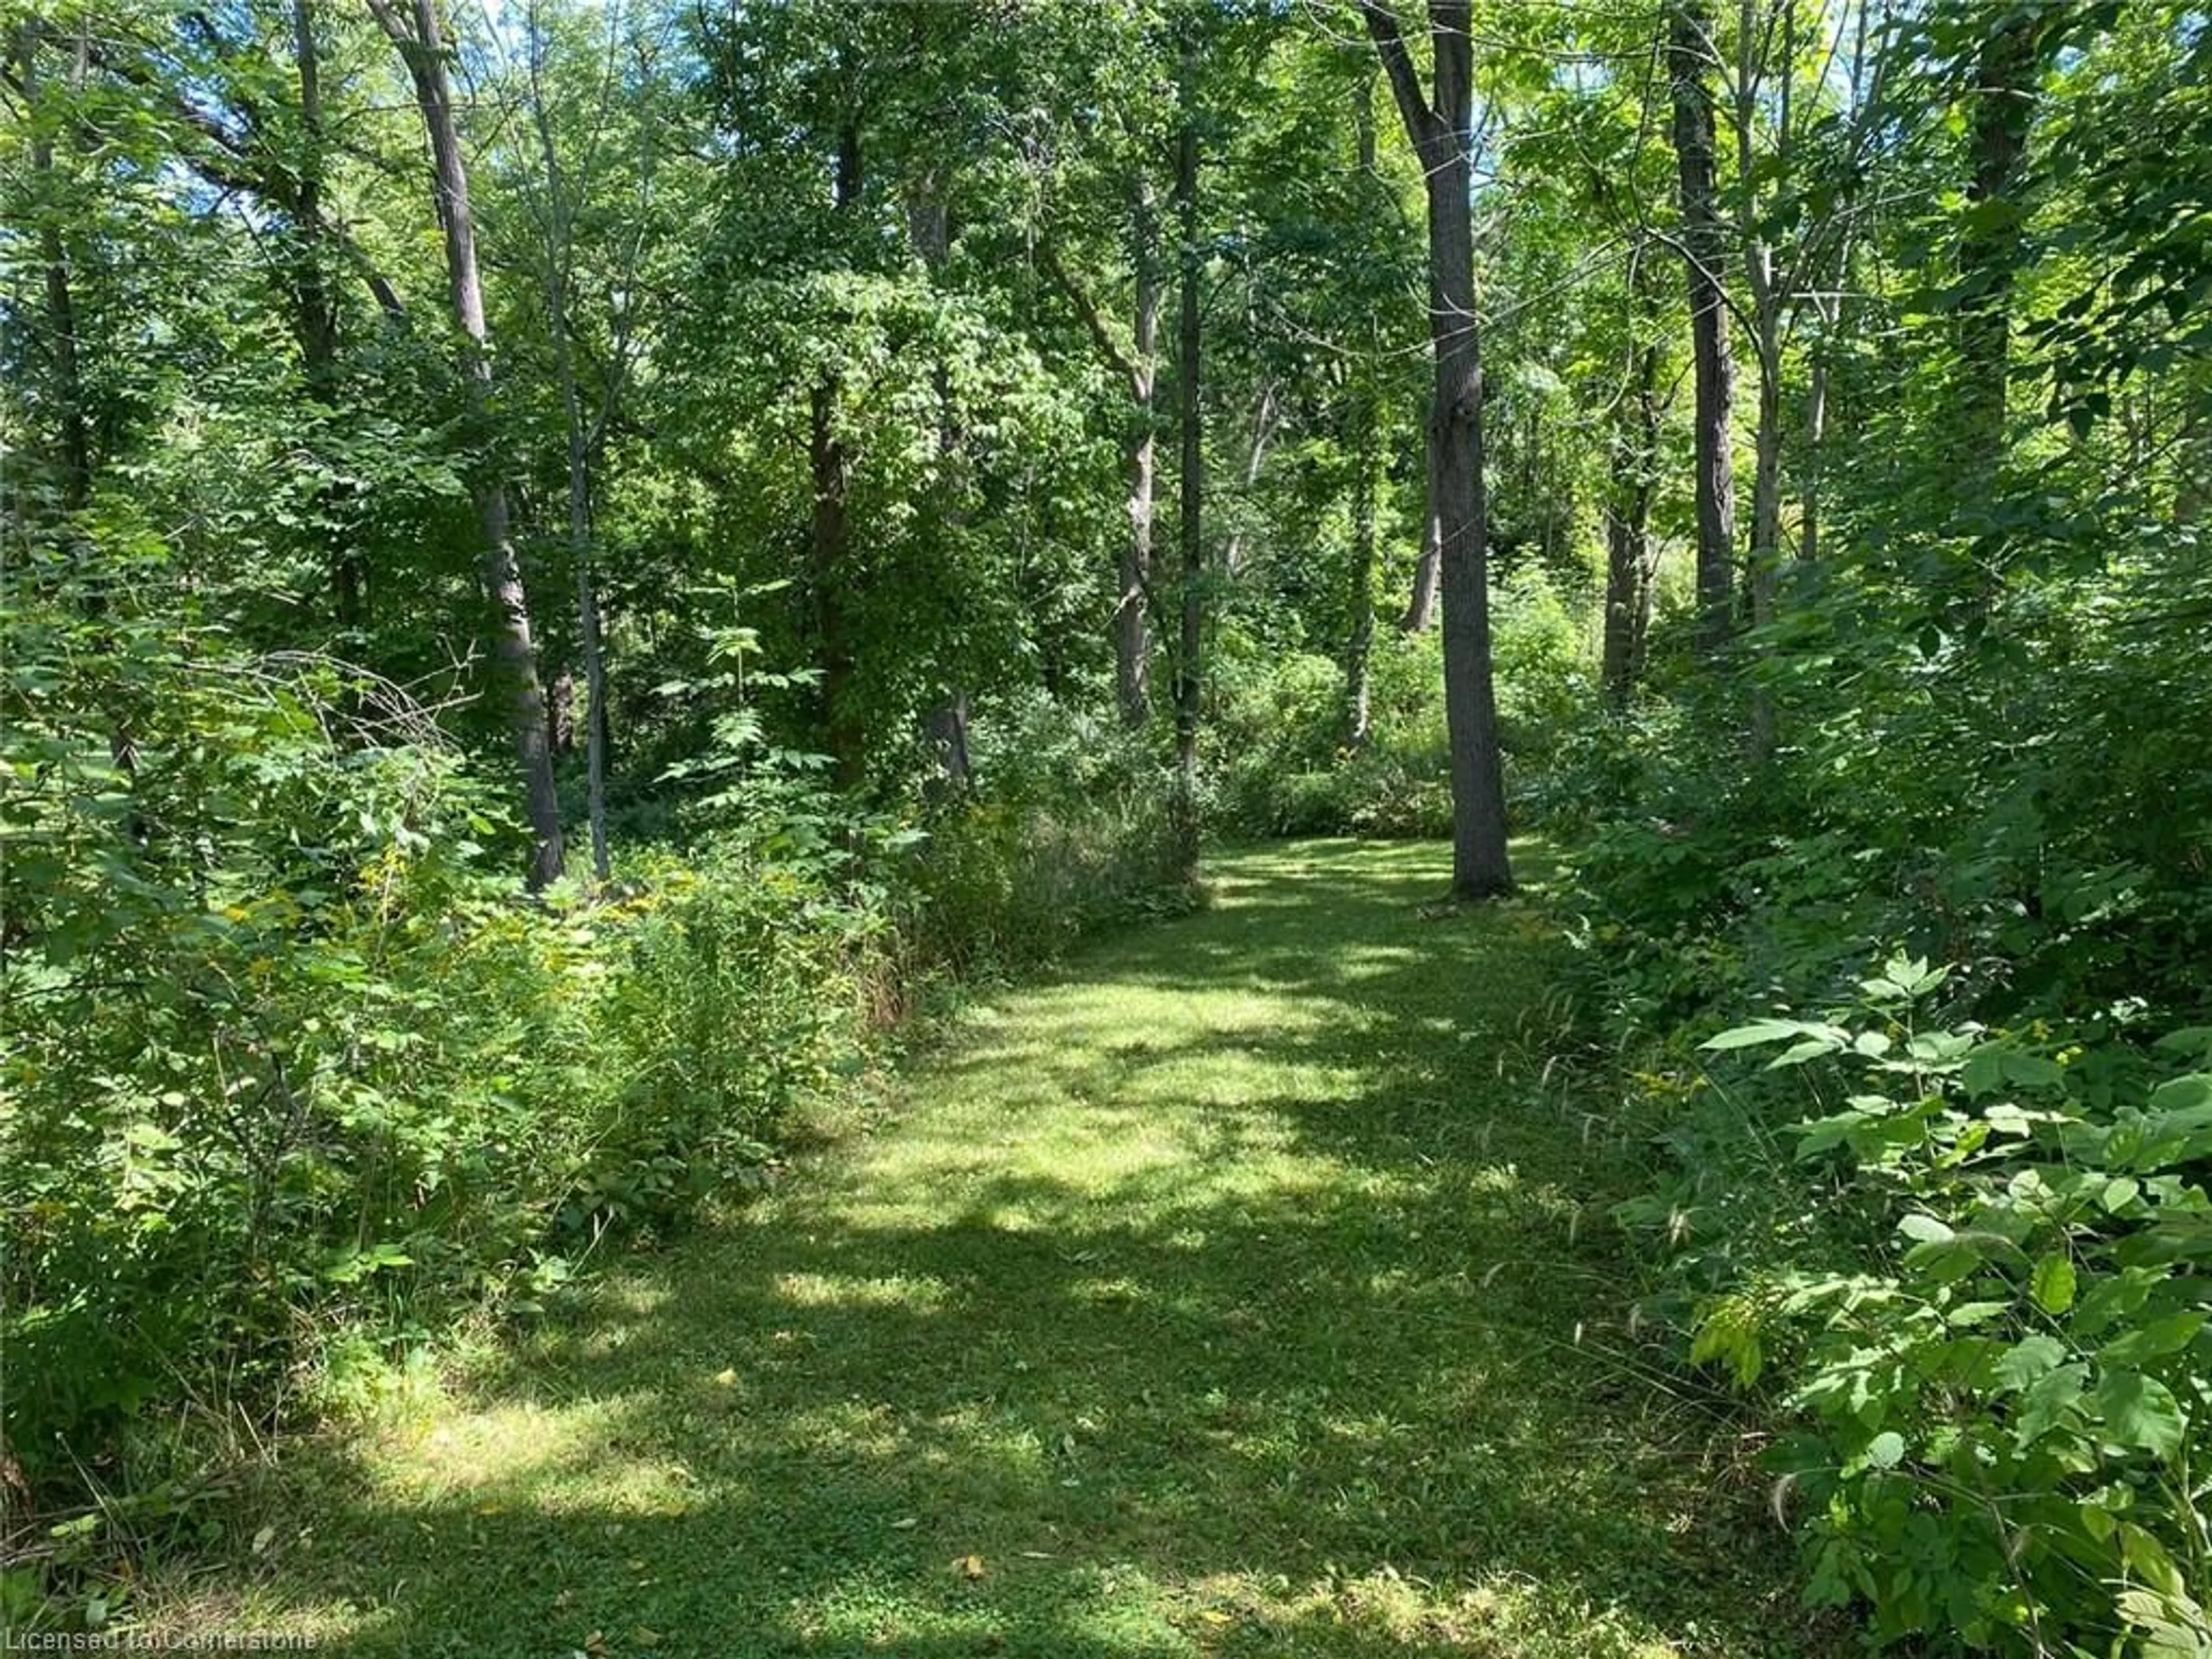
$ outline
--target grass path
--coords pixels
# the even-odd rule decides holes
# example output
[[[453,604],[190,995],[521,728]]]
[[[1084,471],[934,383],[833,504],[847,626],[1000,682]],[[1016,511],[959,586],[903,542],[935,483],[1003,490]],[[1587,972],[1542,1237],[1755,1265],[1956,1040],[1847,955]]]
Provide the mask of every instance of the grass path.
[[[228,1627],[313,1629],[325,1649],[376,1655],[1029,1656],[1035,1659],[1169,1659],[1172,1656],[1735,1656],[1807,1651],[1771,1528],[1717,1491],[1706,1431],[1602,1358],[1620,1300],[1597,1227],[1573,1222],[1604,1181],[1577,1121],[1534,1082],[1515,1036],[1544,986],[1547,927],[1523,908],[1424,920],[1445,873],[1441,849],[1321,842],[1223,857],[1212,911],[1120,937],[969,1018],[906,1083],[899,1111],[720,1227],[622,1269],[465,1392],[295,1473],[259,1554],[219,1592]]]

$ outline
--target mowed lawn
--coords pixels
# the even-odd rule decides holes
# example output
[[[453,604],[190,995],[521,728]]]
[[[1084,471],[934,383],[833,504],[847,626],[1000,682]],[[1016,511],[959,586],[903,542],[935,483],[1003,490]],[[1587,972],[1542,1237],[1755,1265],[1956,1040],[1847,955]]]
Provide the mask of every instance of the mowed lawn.
[[[1788,1549],[1736,1467],[1747,1455],[1724,1419],[1658,1387],[1638,1359],[1603,1207],[1623,1178],[1603,1100],[1576,1100],[1544,1076],[1544,1008],[1558,932],[1536,901],[1438,914],[1448,858],[1441,848],[1312,842],[1214,859],[1208,911],[1122,934],[972,1014],[902,1083],[895,1110],[801,1163],[774,1192],[658,1255],[633,1257],[476,1374],[380,1427],[356,1429],[288,1463],[251,1553],[165,1613],[175,1626],[313,1632],[325,1651],[451,1656],[826,1655],[1132,1659],[1143,1656],[1797,1656],[1816,1646],[1796,1604]]]

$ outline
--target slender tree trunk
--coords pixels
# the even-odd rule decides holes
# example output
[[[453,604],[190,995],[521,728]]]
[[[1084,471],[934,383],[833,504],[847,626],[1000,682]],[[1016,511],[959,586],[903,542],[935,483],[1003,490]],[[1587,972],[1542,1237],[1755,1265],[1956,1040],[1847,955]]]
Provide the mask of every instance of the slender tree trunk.
[[[1748,611],[1754,631],[1765,629],[1774,618],[1782,554],[1782,331],[1790,286],[1759,221],[1760,193],[1748,182],[1741,186],[1738,230],[1751,304],[1759,380],[1755,432],[1752,527],[1747,568]],[[1767,70],[1760,44],[1770,33],[1759,25],[1759,0],[1741,0],[1734,117],[1738,175],[1747,182],[1757,173],[1759,89]],[[1778,173],[1786,178],[1791,165],[1795,11],[1785,7],[1781,20],[1781,67],[1770,159]],[[1771,686],[1755,673],[1751,687],[1748,739],[1753,760],[1764,761],[1772,754],[1778,734]]]
[[[850,641],[844,596],[849,578],[849,460],[839,420],[840,380],[834,368],[812,392],[810,410],[810,464],[812,483],[809,574],[816,621],[824,736],[836,784],[845,790],[857,787],[866,779],[866,734],[856,705],[853,684],[856,665]],[[862,185],[862,159],[858,130],[848,126],[840,135],[834,185],[834,209],[842,217],[857,212]]]
[[[1653,568],[1650,521],[1656,489],[1660,413],[1658,395],[1659,349],[1649,341],[1632,348],[1630,378],[1616,406],[1610,445],[1608,490],[1605,514],[1607,555],[1607,580],[1601,676],[1609,698],[1618,707],[1627,706],[1641,673],[1650,614]]]
[[[1775,618],[1782,537],[1782,489],[1781,469],[1782,416],[1780,344],[1777,322],[1770,307],[1761,306],[1759,319],[1759,377],[1755,447],[1753,522],[1747,575],[1750,619],[1754,630],[1765,629]],[[1764,679],[1754,679],[1751,690],[1749,745],[1753,759],[1761,762],[1771,756],[1777,738],[1776,714],[1771,690]]]
[[[312,0],[292,0],[291,18],[302,142],[296,164],[293,224],[293,295],[304,384],[317,421],[335,409],[339,398],[338,313],[330,281],[331,252],[322,203],[326,139],[321,102],[319,56]],[[343,529],[326,532],[325,561],[331,574],[336,622],[342,631],[356,631],[367,623],[367,574],[358,544]],[[336,502],[336,489],[325,485],[323,493],[325,509]]]
[[[1966,445],[1966,465],[1959,471],[1959,483],[1969,499],[1980,499],[1990,475],[2002,459],[2008,369],[2011,301],[2021,254],[2021,215],[2014,198],[2030,125],[2043,13],[2035,7],[2006,9],[1996,20],[1977,64],[1970,117],[1972,174],[1967,191],[1969,210],[1960,247],[1958,429]]]
[[[1129,533],[1121,546],[1115,626],[1117,696],[1125,725],[1134,730],[1146,725],[1150,714],[1148,599],[1153,555],[1158,335],[1164,285],[1160,276],[1159,228],[1150,183],[1139,183],[1133,207],[1134,307],[1133,347],[1128,366],[1133,408],[1124,459],[1128,495]]]
[[[1426,632],[1434,625],[1438,596],[1442,539],[1433,446],[1425,449],[1425,487],[1422,544],[1417,558],[1407,605],[1397,623],[1401,634],[1414,635]]]
[[[57,459],[61,511],[72,517],[89,504],[93,471],[92,439],[81,362],[79,329],[69,250],[56,204],[48,199],[38,202],[37,243],[45,296],[46,349],[56,410]],[[38,59],[42,24],[35,18],[26,18],[19,26],[15,44],[20,83],[26,105],[30,170],[40,186],[50,186],[57,173],[52,141],[39,109],[43,82]]]
[[[1201,386],[1201,293],[1204,261],[1200,239],[1200,141],[1195,106],[1196,50],[1187,41],[1178,77],[1180,124],[1176,148],[1176,199],[1180,258],[1177,374],[1179,459],[1180,629],[1175,688],[1176,769],[1172,814],[1177,858],[1185,877],[1194,879],[1198,872],[1200,833],[1197,793],[1197,741],[1201,708],[1205,562],[1202,516],[1204,486]]]
[[[1131,433],[1125,453],[1130,533],[1123,541],[1119,557],[1115,632],[1117,699],[1125,725],[1133,730],[1144,726],[1150,714],[1150,647],[1147,590],[1150,582],[1154,512],[1156,435],[1152,428],[1152,392],[1148,386],[1135,411],[1137,428]]]
[[[1708,657],[1724,648],[1733,631],[1735,501],[1731,434],[1735,373],[1723,276],[1725,249],[1717,197],[1716,129],[1711,76],[1713,61],[1712,21],[1707,0],[1671,0],[1668,59],[1673,106],[1672,137],[1677,160],[1693,353],[1697,586],[1700,612],[1699,642]]]
[[[1820,549],[1822,474],[1825,463],[1830,378],[1828,336],[1833,333],[1838,319],[1839,303],[1830,297],[1817,301],[1823,336],[1814,346],[1808,389],[1805,461],[1800,511],[1798,559],[1808,566],[1819,558]]]
[[[1468,0],[1430,0],[1429,15],[1435,68],[1433,104],[1425,98],[1395,15],[1382,0],[1360,0],[1425,178],[1435,384],[1429,427],[1433,509],[1437,520],[1446,710],[1454,807],[1454,890],[1463,898],[1486,897],[1511,891],[1506,810],[1491,653],[1483,441],[1483,375],[1473,270],[1472,179],[1472,60]]]
[[[568,544],[576,586],[580,641],[586,676],[585,743],[587,775],[587,814],[594,878],[602,884],[611,878],[606,799],[607,688],[603,632],[593,571],[592,437],[578,380],[570,330],[568,283],[573,249],[572,211],[543,89],[537,85],[537,42],[532,40],[532,104],[547,185],[545,226],[548,317],[566,428],[566,480]]]
[[[1372,392],[1356,380],[1350,393],[1353,400],[1352,539],[1347,599],[1348,619],[1346,661],[1346,740],[1352,748],[1364,747],[1371,737],[1370,676],[1375,617],[1373,586],[1376,550],[1376,482],[1379,415]]]
[[[541,889],[559,876],[563,862],[563,842],[552,767],[545,699],[540,682],[526,592],[512,540],[508,497],[505,483],[494,468],[479,467],[474,491],[483,538],[479,576],[495,609],[494,658],[506,694],[510,734],[524,775],[527,817],[537,842],[527,873],[532,889]],[[465,365],[472,401],[480,415],[488,410],[491,383],[486,321],[466,173],[446,70],[444,33],[435,0],[411,0],[411,21],[400,15],[393,0],[368,0],[375,16],[399,51],[410,71],[432,155],[435,201],[445,244],[452,308],[466,342]]]
[[[1243,501],[1249,505],[1280,422],[1281,410],[1277,385],[1271,380],[1262,383],[1254,413],[1252,435],[1243,478]],[[1231,532],[1224,547],[1222,562],[1224,578],[1234,579],[1243,568],[1245,538],[1242,527]]]
[[[926,717],[926,733],[937,758],[941,785],[953,793],[968,789],[974,781],[969,737],[970,698],[963,685],[949,684]],[[907,213],[910,242],[934,286],[949,256],[952,227],[950,206],[944,198],[942,177],[933,169],[915,180],[907,192]],[[933,369],[933,380],[939,407],[938,451],[939,461],[950,475],[963,439],[955,413],[950,374],[942,361]],[[967,520],[955,496],[947,498],[954,502],[945,509],[945,527],[956,533]]]

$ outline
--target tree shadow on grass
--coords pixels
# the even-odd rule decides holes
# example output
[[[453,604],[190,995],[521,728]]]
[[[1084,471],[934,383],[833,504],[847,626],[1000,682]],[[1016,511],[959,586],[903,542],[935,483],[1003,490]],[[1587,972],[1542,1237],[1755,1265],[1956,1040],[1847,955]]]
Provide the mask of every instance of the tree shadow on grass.
[[[1712,1423],[1634,1380],[1592,1334],[1614,1315],[1613,1265],[1579,1220],[1597,1175],[1572,1123],[1499,1048],[1545,992],[1540,924],[1512,909],[1422,920],[1443,874],[1436,850],[1321,843],[1234,856],[1216,909],[1112,941],[972,1025],[915,1078],[912,1115],[806,1170],[782,1192],[665,1255],[632,1262],[507,1349],[470,1400],[403,1445],[332,1447],[295,1468],[253,1605],[326,1619],[335,1645],[368,1654],[605,1653],[1033,1655],[1041,1659],[1142,1659],[1153,1655],[1802,1653],[1810,1646],[1770,1528],[1715,1485]]]

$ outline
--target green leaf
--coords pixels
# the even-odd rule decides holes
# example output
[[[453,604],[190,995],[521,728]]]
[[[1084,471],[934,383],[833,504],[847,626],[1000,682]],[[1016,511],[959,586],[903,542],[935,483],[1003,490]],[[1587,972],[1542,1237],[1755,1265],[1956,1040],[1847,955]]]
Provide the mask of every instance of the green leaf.
[[[2197,1310],[2166,1316],[2129,1331],[2106,1345],[2098,1354],[2099,1364],[2110,1367],[2135,1366],[2169,1356],[2187,1347],[2207,1322],[2207,1311]]]
[[[2036,1265],[2031,1279],[2031,1294],[2039,1309],[2054,1316],[2064,1313],[2075,1302],[2077,1281],[2076,1271],[2070,1258],[2063,1253],[2055,1253],[2044,1256]]]
[[[1905,1236],[1924,1244],[1949,1243],[1956,1236],[1953,1228],[1936,1217],[1920,1212],[1913,1212],[1901,1218],[1896,1229]]]
[[[2015,1442],[2023,1449],[2028,1449],[2058,1426],[2081,1396],[2088,1371],[2087,1365],[2075,1363],[2063,1364],[2039,1379],[2028,1391],[2015,1425]]]
[[[2014,1345],[1996,1362],[1993,1374],[1998,1386],[2008,1392],[2023,1392],[2057,1370],[2065,1358],[2066,1349],[2059,1340],[2047,1334],[2039,1334],[2027,1336]]]
[[[1820,1038],[1826,1045],[1825,1053],[1846,1046],[1847,1035],[1835,1027],[1795,1020],[1765,1019],[1726,1030],[1699,1045],[1705,1051],[1725,1051],[1783,1042],[1796,1038]]]
[[[1893,1431],[1886,1431],[1875,1437],[1869,1445],[1864,1455],[1866,1462],[1871,1467],[1886,1469],[1895,1468],[1903,1459],[1905,1449],[1905,1442],[1900,1434]]]
[[[2118,1444],[2142,1449],[2161,1459],[2172,1459],[2179,1450],[2186,1431],[2187,1419],[2172,1392],[2156,1379],[2132,1370],[2116,1370],[2105,1375],[2097,1389],[2097,1402],[2104,1418],[2106,1437]]]

